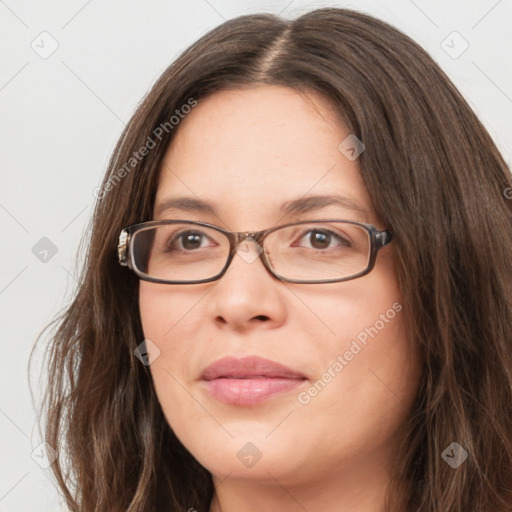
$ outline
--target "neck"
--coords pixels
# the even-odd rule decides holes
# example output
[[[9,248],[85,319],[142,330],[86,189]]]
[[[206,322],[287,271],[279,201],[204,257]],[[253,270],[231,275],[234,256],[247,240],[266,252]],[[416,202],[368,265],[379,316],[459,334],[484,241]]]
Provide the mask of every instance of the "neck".
[[[266,472],[268,478],[256,481],[228,476],[223,478],[213,476],[215,490],[209,512],[254,512],[264,510],[268,512],[299,512],[318,510],[325,512],[383,512],[386,491],[390,481],[389,469],[374,460],[363,461],[358,466],[331,468],[323,474],[307,475],[303,482],[295,475],[272,475],[271,472]]]

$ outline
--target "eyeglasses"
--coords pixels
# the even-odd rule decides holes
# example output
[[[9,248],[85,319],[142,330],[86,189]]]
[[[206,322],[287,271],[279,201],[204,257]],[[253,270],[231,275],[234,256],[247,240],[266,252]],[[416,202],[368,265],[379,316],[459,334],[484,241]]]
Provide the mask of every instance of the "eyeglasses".
[[[248,264],[260,257],[267,270],[279,280],[294,283],[326,283],[347,281],[368,274],[374,266],[378,251],[392,241],[392,234],[388,231],[380,231],[371,224],[346,220],[328,219],[296,222],[257,232],[231,232],[211,224],[195,221],[171,220],[145,222],[124,228],[120,233],[118,249],[119,264],[131,268],[140,279],[156,283],[175,284],[194,284],[215,281],[222,277],[236,254],[242,257]]]

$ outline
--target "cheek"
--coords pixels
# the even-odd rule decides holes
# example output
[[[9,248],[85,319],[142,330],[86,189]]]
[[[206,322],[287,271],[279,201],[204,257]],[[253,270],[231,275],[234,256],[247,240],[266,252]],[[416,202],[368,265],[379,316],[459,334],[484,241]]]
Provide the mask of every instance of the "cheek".
[[[145,336],[160,343],[164,343],[174,335],[177,330],[184,329],[186,330],[194,313],[194,309],[198,304],[202,294],[197,292],[193,294],[190,290],[184,290],[185,285],[181,286],[173,285],[172,290],[169,285],[162,285],[151,283],[141,281],[139,289],[139,305],[142,324]]]
[[[378,407],[383,406],[393,398],[395,387],[397,393],[407,392],[408,373],[415,373],[418,367],[417,355],[413,353],[404,325],[404,306],[400,295],[396,289],[390,288],[386,290],[364,296],[348,296],[325,303],[321,314],[323,325],[321,331],[313,328],[311,324],[303,324],[303,332],[308,332],[308,338],[314,346],[308,347],[318,384],[316,388],[323,396],[320,401],[325,407],[337,404],[343,407],[359,403],[362,411],[371,403]],[[317,396],[316,389],[311,389],[311,396]],[[324,393],[323,388],[330,388]]]
[[[358,279],[337,284],[306,288],[296,288],[291,296],[296,314],[293,321],[301,326],[297,331],[306,332],[309,340],[314,343],[315,351],[319,354],[338,354],[350,349],[352,341],[357,340],[363,348],[370,345],[370,341],[377,338],[381,340],[376,350],[381,347],[384,351],[388,340],[405,338],[405,334],[401,329],[404,305],[391,259],[385,254],[370,273]]]
[[[309,387],[298,397],[301,407],[296,410],[295,418],[299,424],[308,424],[307,432],[323,432],[316,443],[317,449],[336,455],[344,454],[353,457],[387,446],[404,424],[416,396],[421,372],[421,362],[418,354],[411,346],[404,325],[404,307],[399,292],[395,287],[391,286],[378,292],[345,300],[332,301],[325,310],[325,318],[331,318],[329,326],[336,335],[317,337],[314,355],[317,372]],[[300,441],[302,433],[299,426],[296,431],[295,439]],[[302,442],[307,443],[308,439],[306,434]]]
[[[311,352],[316,379],[299,399],[308,411],[309,418],[322,418],[322,411],[330,410],[336,418],[349,417],[358,422],[362,430],[371,430],[372,423],[388,424],[390,429],[396,427],[404,418],[416,394],[421,368],[419,353],[411,346],[404,324],[405,309],[390,258],[381,258],[380,263],[371,273],[358,280],[342,283],[340,287],[326,288],[317,295],[302,293],[301,301],[317,312],[321,322],[317,320],[316,325],[323,334],[313,337],[312,322],[304,322],[301,327],[315,345]],[[349,438],[355,434],[351,431],[346,431]]]
[[[151,364],[150,368],[155,384],[156,391],[160,396],[165,389],[165,395],[172,395],[174,387],[170,386],[173,376],[181,382],[183,379],[182,375],[187,372],[190,365],[192,351],[197,346],[197,326],[192,319],[198,318],[197,310],[199,305],[197,296],[177,289],[170,290],[168,285],[157,285],[150,283],[141,282],[139,293],[139,303],[142,326],[145,339],[149,339],[158,349],[158,356]]]
[[[190,367],[191,354],[195,346],[193,334],[197,329],[191,320],[194,315],[194,307],[198,302],[198,296],[176,286],[171,291],[167,285],[157,285],[153,283],[141,282],[139,290],[139,305],[144,337],[152,341],[158,349],[158,356],[152,361],[150,368],[155,390],[163,412],[169,424],[178,431],[183,430],[179,426],[183,421],[187,426],[200,420],[201,414],[195,414],[197,405],[192,396],[185,388],[193,377],[193,373]],[[179,415],[176,411],[183,411]]]
[[[158,332],[163,330],[164,319],[163,310],[164,306],[161,301],[156,300],[155,296],[151,291],[150,287],[141,281],[139,289],[139,307],[144,336],[151,339]]]

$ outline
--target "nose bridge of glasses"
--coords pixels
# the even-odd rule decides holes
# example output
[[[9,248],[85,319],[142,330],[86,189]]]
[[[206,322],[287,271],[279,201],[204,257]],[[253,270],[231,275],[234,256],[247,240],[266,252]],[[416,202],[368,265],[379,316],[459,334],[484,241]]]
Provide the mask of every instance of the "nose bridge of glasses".
[[[235,232],[235,244],[237,248],[244,243],[250,244],[251,242],[258,245],[262,245],[261,240],[261,236],[263,232]]]

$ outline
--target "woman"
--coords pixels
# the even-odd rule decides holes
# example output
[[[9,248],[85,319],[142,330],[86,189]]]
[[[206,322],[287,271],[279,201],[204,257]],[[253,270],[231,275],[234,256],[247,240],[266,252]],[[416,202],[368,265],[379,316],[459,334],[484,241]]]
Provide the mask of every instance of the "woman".
[[[129,122],[113,154],[98,199],[85,267],[75,300],[62,317],[52,341],[47,402],[46,441],[62,452],[52,469],[72,511],[198,510],[212,512],[238,510],[465,511],[502,511],[512,508],[512,203],[505,194],[512,184],[510,172],[487,132],[443,72],[419,46],[388,24],[349,10],[325,8],[288,22],[271,15],[244,16],[224,23],[189,48],[161,76]]]

